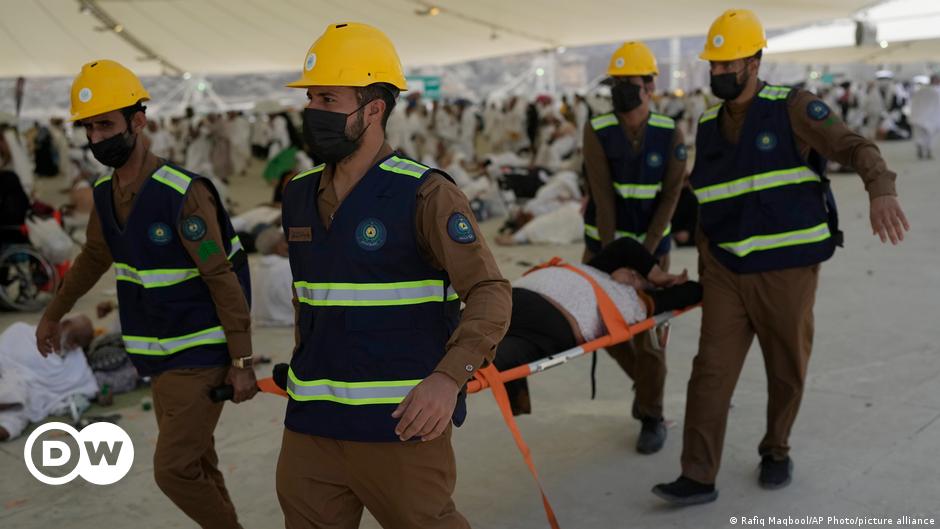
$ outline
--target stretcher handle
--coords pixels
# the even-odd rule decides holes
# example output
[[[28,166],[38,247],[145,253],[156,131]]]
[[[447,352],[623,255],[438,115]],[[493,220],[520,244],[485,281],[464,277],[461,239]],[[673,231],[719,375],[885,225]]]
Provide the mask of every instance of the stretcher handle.
[[[274,365],[273,370],[272,377],[261,379],[257,382],[259,391],[277,395],[286,396],[286,390],[287,374],[289,365],[284,363]],[[234,389],[232,385],[224,384],[211,389],[209,393],[210,400],[217,403],[231,400],[234,395]]]

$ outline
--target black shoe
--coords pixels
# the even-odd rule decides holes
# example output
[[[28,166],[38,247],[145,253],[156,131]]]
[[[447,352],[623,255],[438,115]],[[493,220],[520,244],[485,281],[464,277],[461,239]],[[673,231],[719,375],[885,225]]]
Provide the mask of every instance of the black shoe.
[[[714,484],[703,484],[685,477],[681,475],[677,480],[671,483],[656,485],[652,490],[653,494],[671,503],[684,506],[708,503],[716,500],[718,496],[718,492],[715,488]]]
[[[653,419],[645,417],[642,421],[642,429],[637,441],[636,450],[642,454],[652,454],[658,452],[664,445],[667,435],[667,431],[664,422],[662,418]]]
[[[788,457],[781,461],[775,460],[769,454],[762,457],[760,466],[759,483],[762,488],[770,490],[774,490],[783,488],[790,484],[792,479],[793,465],[792,459]]]

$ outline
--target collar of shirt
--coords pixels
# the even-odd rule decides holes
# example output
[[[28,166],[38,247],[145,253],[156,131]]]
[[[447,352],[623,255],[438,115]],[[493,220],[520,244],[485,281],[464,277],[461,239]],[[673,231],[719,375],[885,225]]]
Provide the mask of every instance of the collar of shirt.
[[[333,189],[332,183],[335,166],[334,164],[327,164],[321,176],[317,192],[318,196],[323,194],[324,191],[328,188]],[[376,156],[373,160],[370,169],[380,160],[388,156],[394,152],[392,148],[385,142],[382,147],[378,152]]]
[[[116,173],[114,178],[117,185],[112,186],[116,204],[124,204],[132,202],[144,184],[156,170],[160,168],[166,161],[148,153],[148,157],[145,161],[137,178],[130,182],[124,185],[119,181]]]
[[[756,90],[754,96],[746,101],[742,102],[728,102],[723,105],[724,110],[733,116],[738,116],[745,113],[751,105],[759,92],[765,87],[767,83],[759,79],[758,80]]]

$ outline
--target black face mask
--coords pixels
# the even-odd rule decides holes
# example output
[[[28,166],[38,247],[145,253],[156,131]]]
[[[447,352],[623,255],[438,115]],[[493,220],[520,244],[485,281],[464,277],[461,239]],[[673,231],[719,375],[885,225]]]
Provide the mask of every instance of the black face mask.
[[[360,111],[368,101],[354,111],[347,114],[345,113],[306,108],[303,115],[303,136],[316,162],[334,164],[353,154],[359,146],[359,142],[367,127],[364,127],[356,138],[349,138],[346,134],[346,122],[348,117]]]
[[[744,78],[739,84],[737,77],[738,73],[732,72],[721,74],[712,74],[710,78],[710,86],[713,94],[717,97],[724,100],[734,100],[742,93],[749,79],[746,74]]]
[[[137,135],[131,133],[129,129],[121,133],[95,143],[90,144],[91,151],[95,159],[105,166],[113,168],[119,168],[124,166],[130,157],[136,144]]]
[[[611,87],[611,92],[614,112],[623,113],[629,112],[639,107],[643,102],[640,96],[641,86],[627,82],[618,82]]]

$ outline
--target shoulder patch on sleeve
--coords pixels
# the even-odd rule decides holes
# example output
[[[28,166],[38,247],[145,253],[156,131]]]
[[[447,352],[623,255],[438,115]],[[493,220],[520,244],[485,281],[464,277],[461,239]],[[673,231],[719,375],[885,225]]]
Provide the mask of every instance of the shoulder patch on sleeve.
[[[202,239],[205,235],[207,230],[205,221],[199,215],[192,215],[182,221],[181,228],[183,235],[188,241],[197,241]]]
[[[453,241],[462,244],[468,244],[476,241],[476,236],[470,221],[465,215],[459,212],[454,212],[449,218],[447,222],[447,230],[448,234]]]
[[[830,109],[825,103],[819,100],[813,100],[807,104],[807,115],[812,119],[816,121],[821,121],[827,118],[830,114]]]
[[[687,160],[687,149],[686,144],[680,143],[676,146],[674,155],[676,160],[683,161]]]

